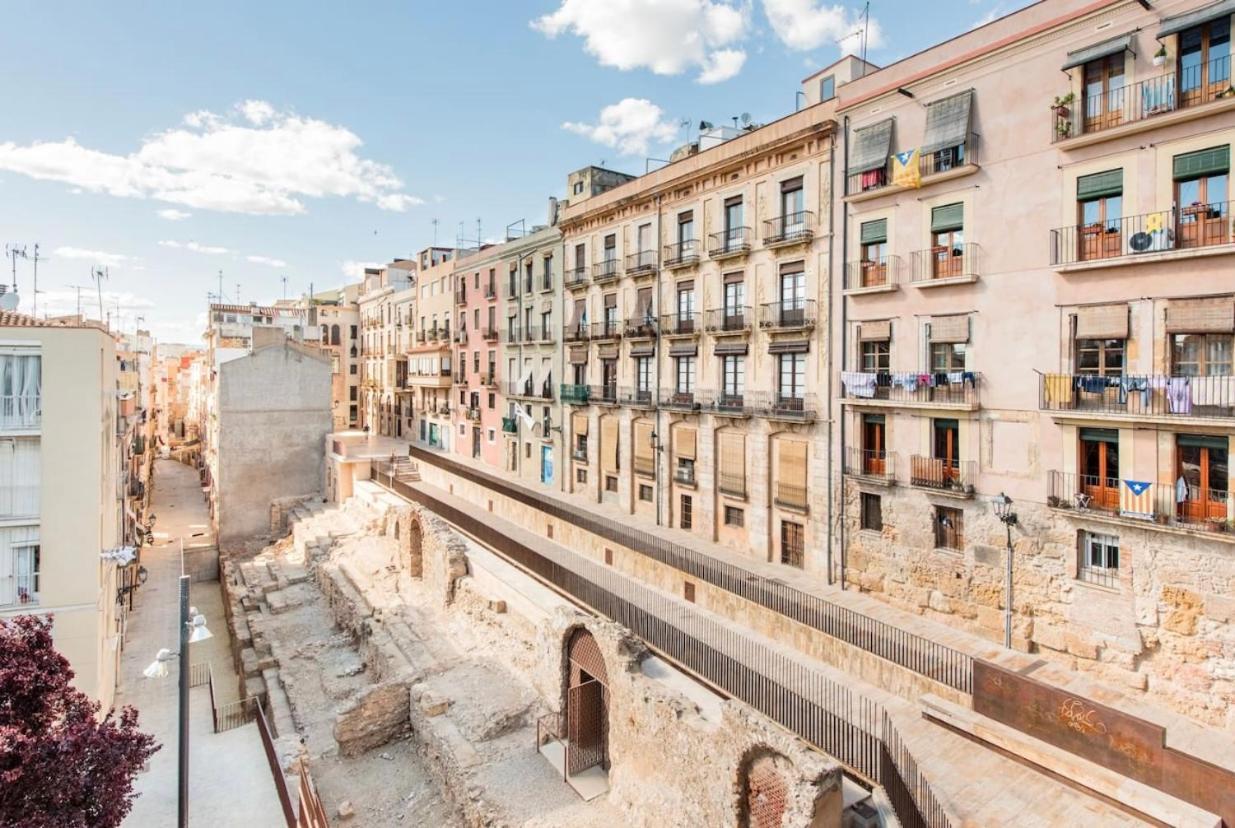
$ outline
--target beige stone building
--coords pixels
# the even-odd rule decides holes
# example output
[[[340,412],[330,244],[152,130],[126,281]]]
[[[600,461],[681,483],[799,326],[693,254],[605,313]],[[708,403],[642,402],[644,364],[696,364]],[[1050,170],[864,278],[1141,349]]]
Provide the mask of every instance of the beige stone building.
[[[131,472],[127,441],[132,440],[139,420],[135,388],[123,387],[115,340],[100,323],[85,321],[41,321],[16,313],[0,312],[0,617],[28,614],[55,614],[54,644],[73,666],[76,686],[107,709],[112,706],[124,624],[124,587],[133,575],[132,554],[120,551],[125,544],[126,475]]]
[[[361,353],[359,299],[361,284],[357,282],[335,290],[314,294],[311,304],[316,308],[317,323],[320,328],[320,345],[331,356],[332,374],[332,413],[333,431],[358,427],[360,419]]]
[[[360,322],[360,426],[380,435],[401,436],[411,412],[406,410],[404,396],[398,393],[402,384],[399,366],[411,340],[411,315],[415,297],[416,261],[396,259],[384,268],[366,268],[358,299],[358,314]]]
[[[565,426],[570,443],[567,489],[618,505],[641,521],[683,529],[766,560],[819,569],[827,544],[827,462],[820,391],[827,388],[826,320],[834,177],[832,101],[734,135],[716,131],[675,153],[676,161],[647,175],[606,189],[590,186],[595,167],[571,175],[572,195],[560,219],[565,257],[565,364],[561,399],[574,410]]]
[[[1229,461],[1235,416],[1232,352],[1235,333],[1235,228],[1230,207],[1230,150],[1235,138],[1235,102],[1230,63],[1231,4],[1195,2],[1079,4],[1047,0],[860,78],[838,91],[848,161],[838,231],[835,349],[841,384],[835,447],[844,470],[841,570],[849,584],[1002,641],[1006,601],[1006,531],[991,498],[1004,494],[1012,499],[1013,644],[1148,691],[1198,719],[1230,724],[1235,674],[1230,622],[1235,618],[1235,518]]]
[[[458,400],[452,400],[453,362],[454,275],[456,250],[432,247],[418,252],[417,259],[419,270],[414,291],[415,302],[409,321],[409,343],[406,349],[406,393],[408,420],[406,431],[395,435],[426,445],[449,450],[454,444],[455,427],[452,411]]]

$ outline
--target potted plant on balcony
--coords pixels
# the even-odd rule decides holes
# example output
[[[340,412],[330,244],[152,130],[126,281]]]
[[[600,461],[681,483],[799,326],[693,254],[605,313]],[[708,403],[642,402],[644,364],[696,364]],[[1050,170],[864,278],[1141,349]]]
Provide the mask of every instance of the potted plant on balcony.
[[[1055,126],[1056,133],[1059,138],[1067,138],[1071,136],[1072,129],[1072,125],[1071,121],[1064,119],[1057,119]]]
[[[1225,99],[1235,97],[1235,85],[1230,85],[1224,90],[1218,93],[1216,97]]]
[[[1070,105],[1074,102],[1075,98],[1074,92],[1069,92],[1062,96],[1056,96],[1053,101],[1052,108],[1058,118],[1067,118],[1070,114]]]
[[[1153,64],[1155,67],[1159,67],[1165,64],[1167,56],[1167,51],[1164,44],[1160,44],[1159,48],[1153,55]]]

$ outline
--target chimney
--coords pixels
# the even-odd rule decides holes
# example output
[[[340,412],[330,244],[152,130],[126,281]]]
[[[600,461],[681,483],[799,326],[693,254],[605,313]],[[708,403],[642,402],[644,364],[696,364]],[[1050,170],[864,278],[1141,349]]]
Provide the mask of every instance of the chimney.
[[[554,226],[558,223],[559,213],[559,203],[557,198],[550,196],[549,198],[548,213],[548,222],[549,226]]]

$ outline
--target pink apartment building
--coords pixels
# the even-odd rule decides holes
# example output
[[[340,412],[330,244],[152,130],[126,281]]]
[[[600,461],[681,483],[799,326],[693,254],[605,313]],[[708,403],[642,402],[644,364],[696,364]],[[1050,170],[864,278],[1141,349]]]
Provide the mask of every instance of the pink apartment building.
[[[455,354],[453,379],[455,442],[454,453],[479,461],[493,468],[502,468],[502,441],[500,437],[502,414],[497,377],[501,354],[501,345],[497,336],[498,263],[486,248],[459,258],[455,263],[454,283],[455,322],[453,340]]]

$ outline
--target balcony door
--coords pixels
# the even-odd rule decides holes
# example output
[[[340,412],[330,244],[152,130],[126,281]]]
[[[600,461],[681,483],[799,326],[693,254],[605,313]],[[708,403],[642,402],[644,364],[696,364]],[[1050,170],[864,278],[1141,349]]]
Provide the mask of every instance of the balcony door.
[[[1089,498],[1091,508],[1106,510],[1116,510],[1119,506],[1119,448],[1118,431],[1114,429],[1081,429],[1079,447],[1079,464],[1080,492]]]
[[[802,177],[791,179],[781,183],[781,213],[784,224],[784,237],[789,238],[795,238],[805,230],[805,208],[803,184]]]
[[[1210,101],[1231,85],[1230,16],[1225,16],[1179,33],[1178,80],[1181,106],[1187,107]]]
[[[865,414],[862,419],[862,473],[870,475],[881,476],[885,473],[886,465],[886,431],[884,415],[874,414]]]
[[[959,477],[959,424],[957,420],[951,419],[933,419],[932,424],[933,457],[940,472],[940,483],[949,484]]]
[[[744,324],[745,290],[745,285],[743,280],[738,279],[724,282],[724,326],[726,330],[740,327]]]
[[[1229,468],[1228,441],[1225,436],[1190,435],[1182,434],[1177,436],[1177,453],[1178,464],[1176,484],[1176,503],[1181,517],[1188,521],[1228,520],[1228,490]]]
[[[1188,248],[1229,243],[1231,236],[1228,220],[1230,216],[1229,201],[1229,145],[1178,156],[1174,158],[1175,200],[1177,207],[1177,246]]]
[[[806,303],[805,294],[806,289],[805,280],[805,273],[800,269],[800,265],[792,266],[780,275],[780,293],[779,322],[783,325],[803,325],[804,317]]]
[[[1125,101],[1125,76],[1124,72],[1125,54],[1121,52],[1087,63],[1084,69],[1084,117],[1083,132],[1087,133],[1104,129],[1117,125],[1122,121]]]
[[[742,235],[743,229],[743,200],[741,196],[727,198],[724,204],[724,241],[723,250],[727,251],[739,247],[745,240]]]

